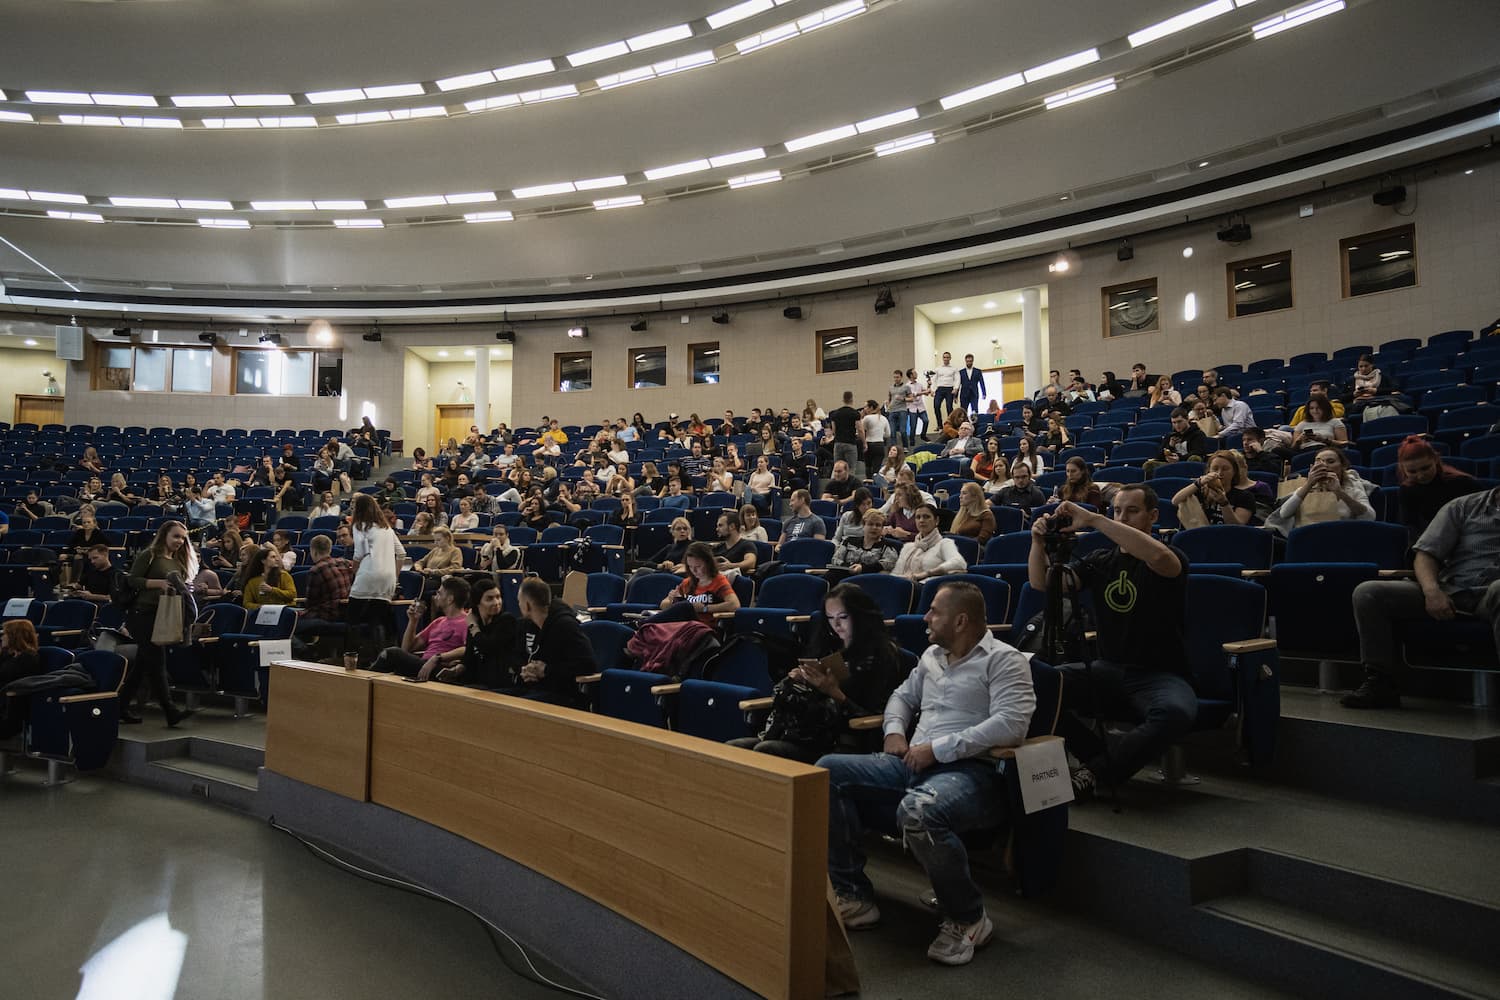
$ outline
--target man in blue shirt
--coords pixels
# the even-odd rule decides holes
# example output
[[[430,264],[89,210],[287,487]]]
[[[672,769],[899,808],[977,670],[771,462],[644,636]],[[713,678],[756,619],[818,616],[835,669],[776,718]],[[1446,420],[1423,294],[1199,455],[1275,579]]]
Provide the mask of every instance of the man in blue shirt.
[[[1002,774],[985,754],[991,747],[1020,745],[1027,734],[1036,704],[1028,662],[1019,652],[989,634],[982,592],[970,583],[951,583],[939,589],[925,618],[933,644],[885,706],[883,753],[872,755],[832,754],[817,761],[830,772],[829,869],[841,918],[848,929],[872,928],[880,919],[860,842],[866,816],[892,813],[904,840],[931,879],[941,915],[940,932],[927,951],[930,958],[947,965],[965,965],[993,936],[993,926],[984,909],[982,894],[971,875],[962,833],[999,827],[1004,822],[1007,799]],[[920,720],[908,739],[912,719],[920,710]]]

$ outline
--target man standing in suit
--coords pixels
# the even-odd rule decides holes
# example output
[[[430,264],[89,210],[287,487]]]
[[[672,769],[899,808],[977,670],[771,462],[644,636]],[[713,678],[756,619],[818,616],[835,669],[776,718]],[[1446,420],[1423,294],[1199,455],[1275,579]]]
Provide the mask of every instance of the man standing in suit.
[[[958,372],[959,386],[959,406],[973,416],[978,413],[980,397],[986,393],[983,372],[975,367],[973,354],[967,354],[965,358],[965,367]]]

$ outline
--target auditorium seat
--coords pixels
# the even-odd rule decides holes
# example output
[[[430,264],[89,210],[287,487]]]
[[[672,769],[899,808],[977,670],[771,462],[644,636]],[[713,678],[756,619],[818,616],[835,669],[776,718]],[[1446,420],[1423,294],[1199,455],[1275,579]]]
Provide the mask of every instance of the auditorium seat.
[[[916,586],[910,579],[885,573],[866,573],[848,577],[845,582],[866,592],[879,607],[883,618],[890,620],[911,610]]]
[[[1341,520],[1310,524],[1295,528],[1288,534],[1283,563],[1374,563],[1380,570],[1398,570],[1407,568],[1406,550],[1408,543],[1407,529],[1401,525],[1375,521]]]

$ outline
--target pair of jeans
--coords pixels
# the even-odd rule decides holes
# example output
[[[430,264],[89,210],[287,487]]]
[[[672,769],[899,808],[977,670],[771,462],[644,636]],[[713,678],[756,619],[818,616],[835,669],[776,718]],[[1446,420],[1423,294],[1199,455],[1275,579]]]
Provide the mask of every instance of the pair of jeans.
[[[1197,714],[1197,696],[1186,679],[1178,674],[1145,670],[1129,664],[1100,660],[1087,664],[1066,664],[1060,668],[1065,675],[1063,709],[1058,728],[1072,753],[1107,786],[1119,785],[1164,752],[1174,741],[1190,733]],[[1119,738],[1113,748],[1108,748],[1101,737],[1078,716],[1136,724]]]
[[[1005,822],[1007,798],[1003,776],[991,760],[969,759],[938,765],[914,775],[901,758],[883,753],[864,755],[830,754],[816,763],[830,772],[829,876],[839,895],[870,900],[874,889],[864,870],[866,858],[860,842],[866,826],[887,833],[899,832],[932,881],[939,908],[946,918],[967,924],[978,920],[984,911],[983,897],[970,872],[968,852],[960,836],[966,832],[998,828]]]
[[[1419,584],[1408,580],[1362,582],[1353,592],[1352,606],[1360,641],[1361,659],[1367,671],[1390,678],[1401,670],[1398,628],[1401,622],[1430,620],[1423,592]],[[1465,591],[1449,595],[1456,609],[1489,623],[1496,642],[1496,648],[1500,650],[1500,580],[1492,582],[1484,591]]]
[[[824,755],[821,749],[808,747],[792,741],[776,739],[766,740],[754,736],[729,740],[727,745],[789,759],[798,760],[807,763],[813,763]]]

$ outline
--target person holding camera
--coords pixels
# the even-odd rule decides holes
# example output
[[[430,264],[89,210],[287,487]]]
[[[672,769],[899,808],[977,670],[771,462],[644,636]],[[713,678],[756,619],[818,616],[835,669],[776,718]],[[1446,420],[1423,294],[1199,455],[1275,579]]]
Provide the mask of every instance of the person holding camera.
[[[1118,786],[1190,730],[1198,710],[1184,643],[1189,560],[1181,550],[1159,541],[1150,534],[1158,515],[1158,499],[1151,486],[1127,483],[1113,497],[1113,519],[1068,502],[1034,522],[1028,564],[1031,587],[1046,590],[1053,559],[1061,561],[1072,548],[1067,537],[1083,530],[1099,530],[1112,544],[1062,565],[1061,586],[1068,592],[1089,591],[1097,624],[1097,657],[1090,662],[1064,665],[1063,713],[1057,728],[1081,766],[1073,774],[1074,793],[1081,798],[1093,793],[1096,785]],[[1078,716],[1134,724],[1111,747]]]

